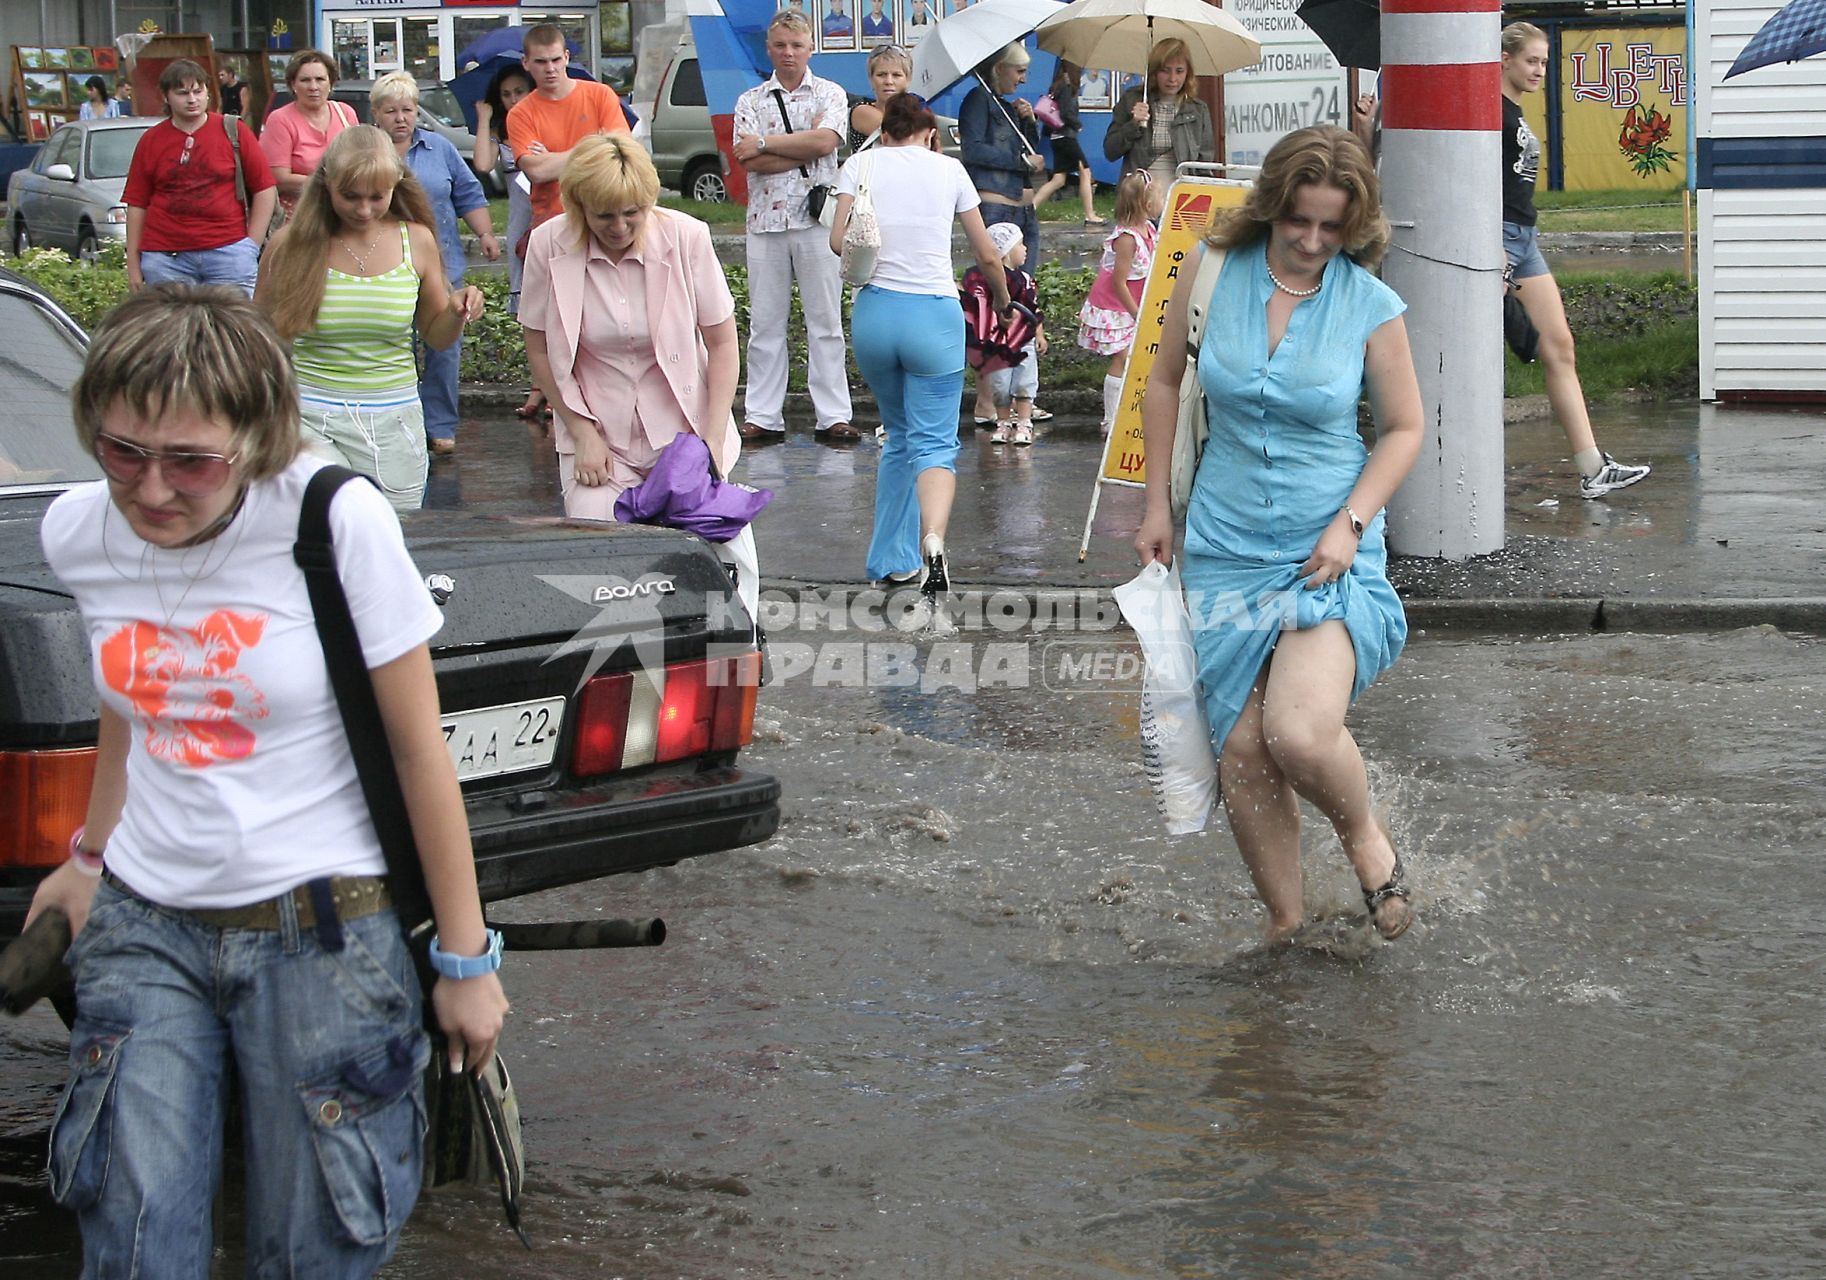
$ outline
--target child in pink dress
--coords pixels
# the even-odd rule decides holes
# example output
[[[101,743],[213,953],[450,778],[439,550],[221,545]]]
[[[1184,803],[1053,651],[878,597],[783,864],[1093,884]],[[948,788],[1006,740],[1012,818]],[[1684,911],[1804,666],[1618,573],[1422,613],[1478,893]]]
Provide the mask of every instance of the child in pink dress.
[[[1136,333],[1141,299],[1154,255],[1158,231],[1155,222],[1163,206],[1164,191],[1145,169],[1131,169],[1118,185],[1113,228],[1105,238],[1099,272],[1080,314],[1079,346],[1095,353],[1112,357],[1104,382],[1102,433],[1107,437],[1114,423],[1130,349]]]

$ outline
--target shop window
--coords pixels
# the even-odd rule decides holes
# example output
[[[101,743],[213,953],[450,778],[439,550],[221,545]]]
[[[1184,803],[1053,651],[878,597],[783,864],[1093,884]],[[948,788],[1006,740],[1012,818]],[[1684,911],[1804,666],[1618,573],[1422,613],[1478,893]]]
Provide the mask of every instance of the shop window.
[[[404,52],[403,69],[420,79],[441,79],[439,59],[440,45],[438,31],[439,18],[407,16],[404,20]]]

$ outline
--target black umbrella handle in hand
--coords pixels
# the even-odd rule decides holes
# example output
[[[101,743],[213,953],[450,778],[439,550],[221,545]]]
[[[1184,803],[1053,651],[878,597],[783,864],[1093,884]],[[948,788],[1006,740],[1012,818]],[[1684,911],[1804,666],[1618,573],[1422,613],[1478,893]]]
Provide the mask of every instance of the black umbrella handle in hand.
[[[15,1016],[21,1014],[39,999],[68,984],[71,976],[62,960],[73,939],[69,919],[61,909],[49,908],[39,914],[29,927],[0,954],[0,1008]]]

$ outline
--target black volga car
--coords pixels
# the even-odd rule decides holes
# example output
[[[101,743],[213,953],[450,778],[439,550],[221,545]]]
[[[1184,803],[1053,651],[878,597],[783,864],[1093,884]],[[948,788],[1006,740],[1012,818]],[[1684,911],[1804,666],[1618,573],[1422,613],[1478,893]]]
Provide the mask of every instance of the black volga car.
[[[462,781],[485,902],[766,840],[779,821],[777,781],[737,767],[738,750],[749,741],[761,661],[745,614],[718,559],[702,542],[680,533],[638,526],[596,527],[426,511],[405,519],[412,554],[446,620],[432,643],[448,744]],[[71,484],[100,477],[96,464],[73,442],[67,394],[81,367],[85,334],[33,285],[0,270],[0,578],[0,945],[17,934],[37,881],[66,857],[67,838],[85,815],[98,718],[87,643],[76,606],[43,561],[38,527],[49,502]]]

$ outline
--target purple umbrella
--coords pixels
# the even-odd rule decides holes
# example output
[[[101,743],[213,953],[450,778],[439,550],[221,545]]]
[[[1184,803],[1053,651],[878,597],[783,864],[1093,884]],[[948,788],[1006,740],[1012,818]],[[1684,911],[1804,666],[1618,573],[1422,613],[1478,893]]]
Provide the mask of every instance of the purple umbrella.
[[[613,512],[620,522],[653,524],[682,529],[715,543],[728,542],[736,537],[772,499],[773,493],[716,477],[706,443],[692,432],[682,432],[666,445],[645,480],[618,496]]]

